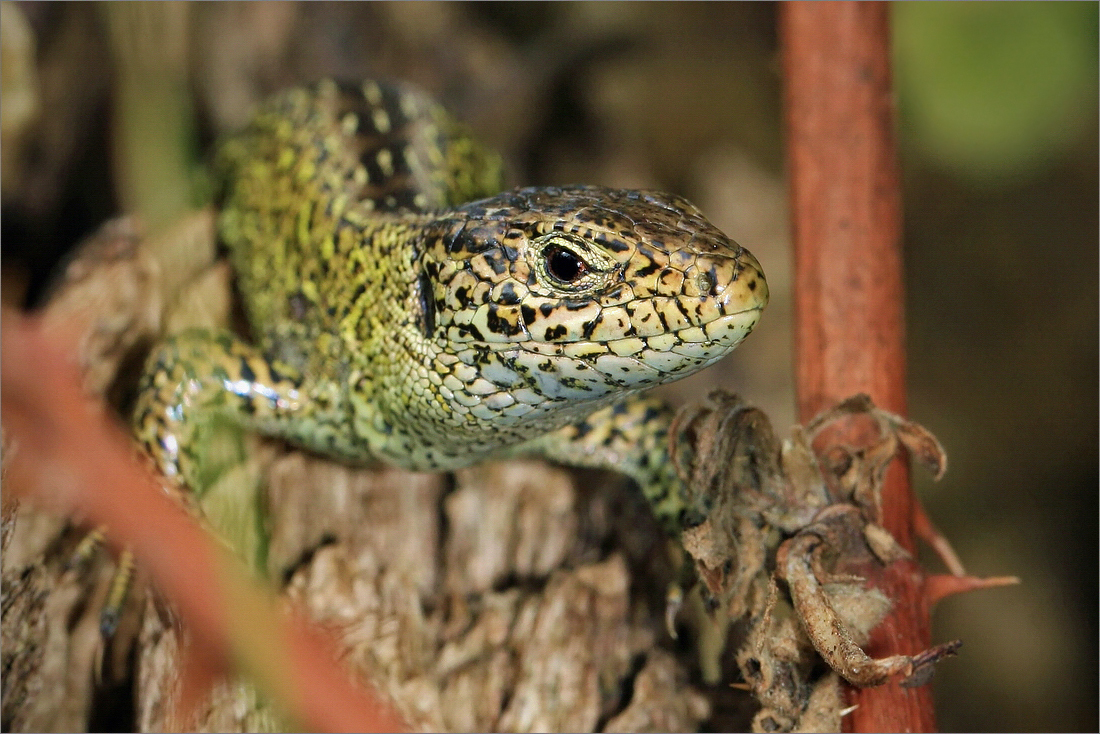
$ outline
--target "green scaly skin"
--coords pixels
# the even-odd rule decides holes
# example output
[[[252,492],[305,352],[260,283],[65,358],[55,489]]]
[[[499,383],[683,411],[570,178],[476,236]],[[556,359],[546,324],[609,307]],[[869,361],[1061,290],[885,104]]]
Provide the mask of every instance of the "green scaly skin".
[[[164,343],[150,358],[135,417],[138,436],[164,472],[195,488],[195,431],[215,417],[344,461],[367,464],[379,461],[414,470],[451,470],[495,457],[536,454],[570,465],[612,468],[635,478],[659,519],[675,530],[684,519],[687,499],[668,458],[669,409],[638,392],[694,373],[727,355],[754,327],[769,296],[757,259],[707,222],[693,205],[675,195],[588,187],[521,189],[499,194],[500,166],[438,107],[416,91],[368,82],[358,87],[325,82],[278,95],[218,155],[218,174],[222,183],[220,233],[230,252],[256,344],[249,344],[228,333],[185,332]]]

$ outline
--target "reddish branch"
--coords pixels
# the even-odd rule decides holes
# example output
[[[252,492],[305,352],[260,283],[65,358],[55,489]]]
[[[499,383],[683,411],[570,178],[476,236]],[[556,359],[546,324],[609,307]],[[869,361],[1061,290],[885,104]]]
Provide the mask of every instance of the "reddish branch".
[[[332,656],[338,645],[295,616],[276,613],[271,599],[257,589],[212,538],[200,529],[178,504],[161,491],[134,458],[128,437],[106,414],[102,405],[85,397],[78,372],[70,361],[75,349],[48,338],[38,321],[4,311],[2,319],[2,413],[5,449],[5,502],[13,495],[51,502],[106,528],[111,541],[131,547],[160,590],[170,599],[190,634],[189,666],[192,682],[181,695],[184,710],[200,693],[200,683],[228,670],[241,669],[250,674],[298,725],[314,731],[400,731],[406,726],[392,709],[361,687],[354,685]]]
[[[868,393],[877,405],[903,416],[906,412],[900,194],[890,79],[888,7],[880,2],[791,2],[782,7],[780,21],[785,81],[785,101],[795,262],[796,373],[800,417],[803,422],[835,402],[859,392]],[[860,569],[870,584],[886,593],[895,603],[890,614],[874,633],[867,652],[874,657],[919,653],[931,643],[924,572],[912,561],[898,561],[886,567]],[[931,692],[927,686],[907,689],[891,683],[877,688],[849,690],[849,701],[859,706],[845,722],[853,731],[928,731],[936,729]],[[888,472],[883,497],[883,524],[906,550],[913,552],[914,505],[905,461],[895,461]]]

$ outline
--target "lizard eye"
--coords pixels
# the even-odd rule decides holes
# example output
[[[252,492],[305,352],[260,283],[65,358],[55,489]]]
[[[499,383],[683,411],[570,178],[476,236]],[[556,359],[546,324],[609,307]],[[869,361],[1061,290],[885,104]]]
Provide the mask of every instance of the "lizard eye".
[[[580,256],[560,245],[553,245],[544,251],[543,256],[545,260],[547,271],[551,276],[564,284],[572,284],[584,276],[589,270],[589,266]]]
[[[613,276],[616,264],[613,258],[598,245],[571,233],[551,232],[534,239],[528,252],[529,264],[544,294],[561,297],[578,298],[598,291],[605,286]]]

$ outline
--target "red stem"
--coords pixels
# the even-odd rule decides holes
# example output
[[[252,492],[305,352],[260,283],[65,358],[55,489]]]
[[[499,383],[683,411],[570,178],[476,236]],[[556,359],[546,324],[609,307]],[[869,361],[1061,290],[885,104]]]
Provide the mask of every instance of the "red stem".
[[[787,2],[780,9],[780,33],[783,50],[789,175],[795,260],[796,375],[800,419],[804,422],[821,410],[857,392],[867,392],[878,406],[902,415],[906,412],[900,192],[891,89],[888,6],[879,2]],[[861,570],[871,584],[894,599],[894,610],[875,631],[866,650],[875,657],[916,653],[929,646],[930,632],[922,569],[910,561]],[[849,701],[859,707],[844,723],[852,731],[931,731],[936,728],[930,688],[905,689],[892,682],[879,688],[849,690]],[[883,496],[883,524],[907,550],[913,551],[913,504],[906,462],[896,461],[889,470]]]

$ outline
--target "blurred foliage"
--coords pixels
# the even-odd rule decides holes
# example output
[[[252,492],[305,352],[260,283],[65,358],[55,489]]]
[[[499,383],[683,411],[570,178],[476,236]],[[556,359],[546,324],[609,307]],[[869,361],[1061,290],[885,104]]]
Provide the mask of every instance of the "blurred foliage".
[[[974,574],[1016,573],[1022,586],[942,603],[933,616],[937,638],[948,629],[965,641],[959,662],[941,666],[935,686],[942,730],[1079,730],[1097,727],[1097,489],[1098,325],[1097,7],[1095,3],[1024,3],[895,3],[895,70],[905,168],[905,234],[911,411],[944,441],[952,468],[939,484],[918,481],[919,495]]]
[[[1097,66],[1098,4],[1091,2],[1025,2],[1003,3],[967,2],[911,2],[894,4],[895,77],[903,121],[921,152],[943,168],[981,180],[1011,175],[1024,175],[1049,166],[1069,152],[1095,115],[1097,104]]]

